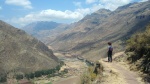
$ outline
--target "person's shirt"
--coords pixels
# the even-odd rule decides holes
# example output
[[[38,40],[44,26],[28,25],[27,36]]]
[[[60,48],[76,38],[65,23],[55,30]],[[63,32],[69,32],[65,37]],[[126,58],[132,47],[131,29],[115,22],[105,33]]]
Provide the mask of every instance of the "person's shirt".
[[[112,52],[113,50],[113,48],[110,44],[108,47],[108,52]]]

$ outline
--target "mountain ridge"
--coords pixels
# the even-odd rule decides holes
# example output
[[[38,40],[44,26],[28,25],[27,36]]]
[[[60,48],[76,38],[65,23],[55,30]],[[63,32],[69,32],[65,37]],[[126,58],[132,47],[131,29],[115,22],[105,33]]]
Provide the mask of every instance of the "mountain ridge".
[[[116,51],[119,51],[119,49],[125,49],[120,45],[123,44],[119,41],[126,39],[136,32],[143,30],[148,23],[150,23],[150,5],[148,0],[147,2],[131,3],[117,8],[116,10],[112,11],[105,9],[101,9],[89,15],[86,15],[84,18],[77,22],[67,25],[66,29],[55,36],[51,40],[51,38],[45,42],[48,46],[52,46],[53,47],[55,51],[66,52],[70,52],[70,53],[85,57],[86,58],[92,60],[100,59],[101,57],[105,57],[106,55],[106,53],[104,53],[106,49],[105,46],[107,46],[107,42],[113,42],[115,48],[117,48]],[[90,57],[94,55],[94,57]]]
[[[47,69],[51,69],[56,67],[59,63],[59,61],[57,57],[55,57],[52,50],[48,49],[48,47],[40,41],[35,38],[32,37],[22,30],[15,28],[12,26],[0,20],[0,41],[1,39],[0,46],[0,75],[8,73],[7,74],[12,72],[13,73],[23,73],[21,74],[29,73],[40,70]]]
[[[136,32],[144,29],[146,25],[150,22],[150,4],[146,2],[143,2],[139,3],[133,3],[119,8],[114,11],[109,12],[103,15],[107,16],[108,17],[99,16],[101,15],[94,16],[94,12],[90,15],[87,16],[91,16],[86,19],[88,17],[86,17],[81,20],[77,22],[68,30],[64,32],[56,38],[56,39],[48,43],[53,47],[55,47],[56,51],[69,51],[75,54],[81,55],[82,56],[88,59],[95,60],[98,58],[105,56],[106,56],[104,52],[105,52],[105,46],[107,46],[107,42],[113,42],[113,43],[117,41],[117,40],[121,40],[127,38],[131,35]],[[114,43],[114,47],[117,47],[118,44]],[[92,58],[89,56],[93,56],[93,54],[95,58]],[[93,22],[96,22],[94,25]]]

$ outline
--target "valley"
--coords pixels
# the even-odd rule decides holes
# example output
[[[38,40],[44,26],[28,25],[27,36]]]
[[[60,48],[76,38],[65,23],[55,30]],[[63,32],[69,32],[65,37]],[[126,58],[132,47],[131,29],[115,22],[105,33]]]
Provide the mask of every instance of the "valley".
[[[118,52],[126,49],[123,46],[125,41],[133,34],[137,32],[145,30],[145,28],[150,22],[150,1],[144,2],[130,3],[123,6],[118,7],[116,10],[112,11],[108,9],[100,9],[92,13],[87,15],[80,20],[76,22],[72,23],[68,25],[62,24],[65,26],[61,26],[63,25],[57,23],[57,26],[55,27],[50,23],[52,22],[41,22],[33,23],[24,27],[23,29],[31,35],[35,36],[47,45],[53,47],[53,51],[57,51],[68,52],[70,53],[79,55],[86,59],[93,61],[97,61],[96,60],[106,56],[105,49],[106,51],[107,42],[113,42],[116,52]],[[32,29],[32,33],[31,31],[29,32],[30,29]],[[44,24],[46,25],[44,27],[43,23]]]
[[[64,71],[64,70],[68,72],[67,73],[63,75],[53,77],[49,78],[45,77],[42,78],[42,77],[38,79],[38,78],[34,80],[33,80],[35,84],[45,84],[51,82],[53,84],[80,84],[81,78],[81,76],[84,72],[85,71],[88,69],[88,66],[85,62],[78,59],[76,58],[78,57],[73,57],[69,54],[54,53],[54,55],[58,57],[60,60],[64,62],[64,64],[61,68],[59,72]]]
[[[68,10],[64,12],[60,11],[56,11],[51,9],[43,11],[38,15],[36,17],[35,13],[25,16],[25,18],[20,18],[21,22],[25,21],[23,19],[35,16],[35,17],[30,24],[24,23],[20,25],[26,25],[19,29],[7,23],[8,19],[6,22],[0,19],[0,84],[64,84],[150,84],[150,0],[145,1],[129,3],[125,5],[119,7],[112,11],[112,10],[102,8],[94,12],[89,13],[84,16],[76,11],[75,14]],[[56,19],[57,15],[63,22],[63,19],[68,19],[71,17],[75,20],[76,14],[80,16],[80,20],[69,24],[65,23],[54,22],[51,20],[47,20],[50,18]],[[107,57],[112,55],[113,63],[109,62]],[[44,20],[40,18],[37,20],[37,17],[44,17]],[[57,12],[53,17],[51,13]],[[111,55],[107,54],[111,49]],[[0,11],[2,10],[1,3],[0,5]],[[59,16],[59,13],[63,13],[63,15]],[[79,2],[78,5],[82,5]],[[66,16],[68,13],[69,17]],[[50,17],[45,17],[47,15]]]

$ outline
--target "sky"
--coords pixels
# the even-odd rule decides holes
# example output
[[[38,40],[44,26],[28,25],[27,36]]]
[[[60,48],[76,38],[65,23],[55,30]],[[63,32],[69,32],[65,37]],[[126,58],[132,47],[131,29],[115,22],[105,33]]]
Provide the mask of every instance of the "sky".
[[[143,2],[148,0],[0,0],[0,20],[2,20],[14,26],[14,27],[21,28],[26,25],[33,22],[40,21],[52,21],[60,23],[66,23],[68,24],[79,21],[80,20],[85,16],[88,14],[90,14],[102,8],[108,9],[112,11],[113,11],[119,7],[130,3],[137,2]]]

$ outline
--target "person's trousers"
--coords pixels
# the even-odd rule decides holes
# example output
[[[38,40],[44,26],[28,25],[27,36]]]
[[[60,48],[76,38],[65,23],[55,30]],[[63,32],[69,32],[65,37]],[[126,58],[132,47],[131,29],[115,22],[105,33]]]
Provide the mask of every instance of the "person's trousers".
[[[112,62],[112,53],[108,53],[108,62]]]

